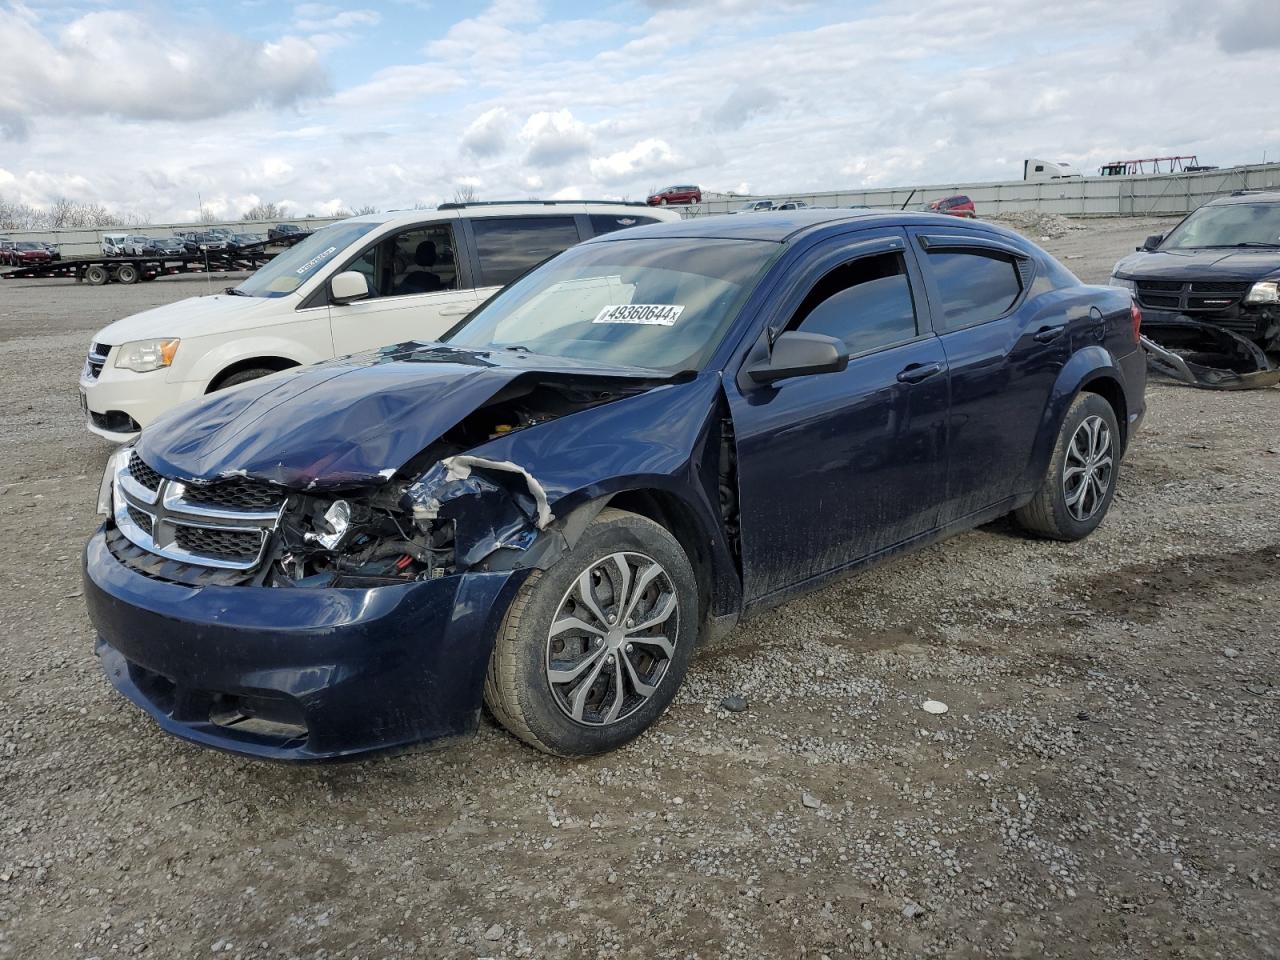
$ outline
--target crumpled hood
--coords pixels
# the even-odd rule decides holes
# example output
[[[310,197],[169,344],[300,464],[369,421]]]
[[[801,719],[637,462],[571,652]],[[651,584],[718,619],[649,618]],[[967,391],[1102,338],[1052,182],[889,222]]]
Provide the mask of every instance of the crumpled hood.
[[[136,447],[146,462],[166,476],[197,481],[242,474],[297,489],[335,489],[385,482],[395,471],[517,378],[541,372],[585,380],[662,381],[666,376],[654,371],[518,353],[465,351],[438,344],[407,343],[277,374],[179,406],[144,430]]]
[[[1280,248],[1223,248],[1148,252],[1138,251],[1118,261],[1113,272],[1127,278],[1139,279],[1199,280],[1210,279],[1253,281],[1280,277]]]

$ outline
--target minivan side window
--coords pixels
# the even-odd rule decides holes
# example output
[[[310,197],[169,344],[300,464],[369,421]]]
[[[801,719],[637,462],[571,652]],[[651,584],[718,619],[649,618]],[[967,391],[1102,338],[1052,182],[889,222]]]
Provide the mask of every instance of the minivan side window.
[[[953,331],[981,324],[1004,315],[1018,299],[1022,291],[1018,270],[1011,257],[1000,253],[975,250],[963,251],[930,251],[927,256],[928,267],[932,271],[941,299],[941,331]]]
[[[480,274],[477,286],[484,287],[505,285],[531,267],[579,242],[580,238],[573,217],[514,217],[510,218],[479,218],[471,220]]]
[[[603,214],[591,214],[590,223],[595,236],[608,233],[633,226],[656,223],[657,219],[653,217],[629,215]]]
[[[900,253],[887,253],[852,260],[829,271],[814,285],[789,322],[787,329],[826,335],[842,340],[851,354],[859,354],[915,338],[918,332],[916,313],[903,257]]]
[[[440,223],[414,227],[378,241],[345,269],[362,273],[368,278],[371,297],[399,296],[458,289],[458,275],[452,229],[450,225]]]

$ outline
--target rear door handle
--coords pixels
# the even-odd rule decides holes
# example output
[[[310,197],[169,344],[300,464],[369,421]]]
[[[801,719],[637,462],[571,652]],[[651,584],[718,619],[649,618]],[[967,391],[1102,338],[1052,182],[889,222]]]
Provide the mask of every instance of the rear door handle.
[[[897,381],[911,384],[918,383],[941,372],[943,368],[942,364],[935,362],[924,364],[912,364],[902,370],[897,376]]]
[[[1063,334],[1066,329],[1066,324],[1061,324],[1057,325],[1041,327],[1034,335],[1034,339],[1038,342],[1043,343],[1049,343],[1056,339]]]

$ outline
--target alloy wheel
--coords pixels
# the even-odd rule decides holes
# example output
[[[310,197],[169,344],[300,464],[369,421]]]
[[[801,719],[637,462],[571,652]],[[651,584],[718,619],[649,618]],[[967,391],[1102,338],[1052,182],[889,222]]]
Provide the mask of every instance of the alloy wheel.
[[[1088,417],[1077,427],[1067,447],[1062,480],[1067,509],[1074,519],[1082,522],[1088,520],[1097,512],[1104,500],[1111,483],[1114,462],[1111,430],[1101,416],[1093,415]]]
[[[636,711],[656,693],[670,667],[679,631],[679,602],[673,582],[661,565],[649,557],[635,552],[618,552],[600,559],[583,571],[563,595],[548,632],[545,663],[546,678],[558,706],[573,722],[600,727],[622,721]]]

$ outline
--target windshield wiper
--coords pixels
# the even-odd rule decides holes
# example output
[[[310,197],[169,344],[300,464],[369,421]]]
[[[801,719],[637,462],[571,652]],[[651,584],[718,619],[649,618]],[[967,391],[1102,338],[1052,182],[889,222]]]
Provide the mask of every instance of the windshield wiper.
[[[252,295],[239,290],[238,287],[232,287],[230,286],[225,288],[224,292],[229,295],[242,296],[250,297]]]
[[[527,346],[519,345],[507,345],[502,349],[509,351],[528,353],[533,352]]]
[[[1235,247],[1256,247],[1273,248],[1280,247],[1280,243],[1257,241],[1244,241],[1231,245]]]

